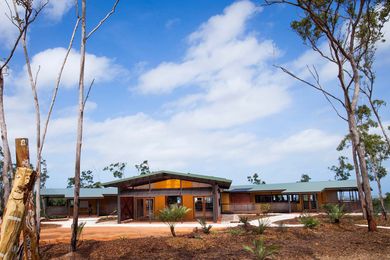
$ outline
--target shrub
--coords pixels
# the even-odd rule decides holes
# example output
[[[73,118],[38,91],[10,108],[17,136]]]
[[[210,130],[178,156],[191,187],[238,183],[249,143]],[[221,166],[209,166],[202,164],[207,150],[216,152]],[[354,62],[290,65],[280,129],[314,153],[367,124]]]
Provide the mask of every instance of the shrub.
[[[274,245],[266,246],[263,239],[260,238],[253,241],[253,247],[248,246],[244,246],[244,249],[249,252],[253,254],[256,258],[256,259],[263,260],[268,258],[272,258],[274,254],[278,251],[278,248],[275,246]]]
[[[205,219],[203,218],[199,218],[201,219],[197,219],[198,222],[201,226],[201,230],[202,228],[203,233],[208,234],[210,233],[210,229],[212,228],[212,225],[207,225],[207,223]]]
[[[171,233],[175,238],[176,234],[175,231],[175,227],[176,223],[183,220],[186,214],[191,210],[184,206],[179,206],[175,204],[167,208],[160,210],[159,217],[158,215],[159,220],[167,224],[170,228]]]
[[[314,228],[320,223],[318,219],[314,218],[314,217],[307,213],[304,213],[300,215],[299,220],[304,226],[304,227],[309,228]]]
[[[228,231],[231,235],[236,236],[241,235],[246,231],[241,230],[243,229],[239,229],[231,228],[233,229],[229,229]]]
[[[243,224],[245,228],[249,227],[249,217],[247,216],[239,216],[239,222]]]
[[[337,204],[328,204],[324,206],[325,211],[331,222],[332,223],[340,223],[341,218],[345,215],[344,206],[345,205],[340,206]]]
[[[267,227],[268,229],[269,224],[269,220],[264,218],[260,219],[258,219],[258,226],[254,226],[253,229],[253,233],[261,235],[262,234],[263,234],[266,229]]]
[[[260,210],[262,214],[266,216],[270,212],[271,208],[271,205],[267,203],[268,204],[260,204]]]

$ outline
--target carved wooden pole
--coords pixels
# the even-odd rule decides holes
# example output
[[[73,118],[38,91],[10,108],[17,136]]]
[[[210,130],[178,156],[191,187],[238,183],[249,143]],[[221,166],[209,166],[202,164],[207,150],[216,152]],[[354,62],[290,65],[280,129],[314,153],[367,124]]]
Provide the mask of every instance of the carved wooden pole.
[[[23,259],[28,260],[39,260],[39,251],[37,234],[36,215],[35,207],[33,197],[33,190],[32,188],[30,192],[29,192],[25,206],[25,218],[24,222],[22,236],[23,234]],[[28,139],[24,138],[19,138],[15,140],[16,144],[16,161],[17,167],[23,167],[30,168],[30,163],[29,150]]]
[[[32,192],[36,173],[29,167],[28,152],[28,139],[17,139],[16,154],[17,152],[17,169],[13,183],[13,187],[10,194],[3,217],[3,221],[1,227],[0,254],[0,259],[8,259],[10,260],[14,258],[18,249],[19,238],[25,218],[26,208],[26,204],[28,197]]]

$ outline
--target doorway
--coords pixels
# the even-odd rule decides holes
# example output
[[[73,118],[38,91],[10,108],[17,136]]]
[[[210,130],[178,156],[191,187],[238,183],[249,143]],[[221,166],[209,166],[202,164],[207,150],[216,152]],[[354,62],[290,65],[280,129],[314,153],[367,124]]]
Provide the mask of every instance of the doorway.
[[[212,218],[213,216],[213,198],[210,196],[203,196],[201,197],[194,197],[194,216],[196,219],[199,218],[206,218],[204,219]]]
[[[137,198],[136,201],[136,219],[140,220],[147,219],[152,220],[154,216],[154,198]]]
[[[312,194],[304,194],[303,196],[302,194],[303,204],[303,210],[315,210],[317,209],[317,205],[316,196]]]

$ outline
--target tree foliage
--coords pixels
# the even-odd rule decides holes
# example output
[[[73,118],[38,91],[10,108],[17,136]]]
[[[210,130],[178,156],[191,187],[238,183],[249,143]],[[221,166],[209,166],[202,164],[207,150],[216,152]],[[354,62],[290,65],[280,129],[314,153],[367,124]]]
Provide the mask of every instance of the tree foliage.
[[[348,162],[348,158],[345,156],[339,156],[338,161],[338,166],[334,165],[328,168],[335,173],[334,178],[336,180],[347,180],[349,179],[351,175],[351,171],[353,171],[355,167]]]
[[[46,183],[46,182],[49,177],[47,166],[47,163],[45,159],[43,159],[41,160],[41,164],[40,181],[40,187],[41,189],[45,187]]]
[[[251,176],[247,176],[247,178],[248,182],[249,182],[256,185],[265,184],[267,183],[259,178],[261,177],[256,173],[255,173]]]
[[[138,165],[135,165],[135,166],[138,171],[139,175],[143,175],[148,174],[150,173],[150,169],[149,167],[148,160],[143,161],[141,164]]]
[[[124,171],[126,167],[126,163],[122,162],[115,162],[117,163],[112,163],[109,165],[103,168],[103,171],[107,171],[111,173],[112,173],[113,177],[115,178],[119,178],[119,179],[123,178],[124,174]]]
[[[81,172],[80,181],[80,188],[101,188],[102,186],[100,182],[94,182],[93,172],[90,170],[86,170]],[[67,188],[71,188],[74,187],[75,182],[74,177],[70,177],[69,179],[68,177],[68,183]]]
[[[312,179],[311,178],[308,174],[303,174],[302,173],[301,178],[299,182],[308,182]]]

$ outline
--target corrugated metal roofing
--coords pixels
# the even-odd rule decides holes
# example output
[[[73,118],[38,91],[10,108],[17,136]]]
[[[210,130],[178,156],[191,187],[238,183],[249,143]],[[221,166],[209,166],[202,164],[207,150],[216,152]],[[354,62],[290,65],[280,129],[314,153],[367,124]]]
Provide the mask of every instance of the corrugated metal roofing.
[[[271,184],[247,185],[232,186],[227,192],[251,192],[272,191],[280,191],[283,193],[295,193],[316,192],[320,192],[327,189],[340,189],[357,188],[356,180],[347,180],[343,181],[328,181],[306,182],[287,183]]]
[[[210,180],[218,182],[222,182],[228,184],[230,187],[230,185],[232,181],[228,179],[212,176],[189,173],[176,172],[172,171],[160,170],[162,171],[155,171],[148,174],[143,175],[139,175],[131,177],[113,181],[104,183],[101,185],[106,186],[114,185],[127,182],[130,181],[144,178],[150,176],[152,176],[160,174],[169,174],[178,176],[189,177],[197,179],[201,179]]]
[[[81,188],[80,191],[80,198],[103,198],[104,196],[117,195],[117,188]],[[74,198],[74,188],[58,188],[60,189],[53,188],[49,188],[47,189],[41,189],[41,196],[56,197]]]

